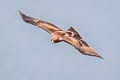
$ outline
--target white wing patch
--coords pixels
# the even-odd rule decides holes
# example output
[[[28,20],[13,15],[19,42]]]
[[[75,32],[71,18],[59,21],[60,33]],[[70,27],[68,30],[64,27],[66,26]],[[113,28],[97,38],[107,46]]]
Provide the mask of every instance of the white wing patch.
[[[50,34],[53,36],[54,34],[55,33]]]
[[[62,40],[62,37],[60,37],[59,40]]]

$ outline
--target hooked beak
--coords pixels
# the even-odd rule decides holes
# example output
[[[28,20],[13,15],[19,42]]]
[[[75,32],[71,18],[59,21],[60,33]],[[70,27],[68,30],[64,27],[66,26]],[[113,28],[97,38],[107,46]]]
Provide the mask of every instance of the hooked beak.
[[[52,45],[54,42],[52,39],[51,41]]]

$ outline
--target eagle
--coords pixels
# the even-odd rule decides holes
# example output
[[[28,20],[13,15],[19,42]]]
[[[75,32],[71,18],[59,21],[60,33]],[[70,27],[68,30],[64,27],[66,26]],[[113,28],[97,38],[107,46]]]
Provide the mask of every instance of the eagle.
[[[81,53],[85,55],[94,56],[102,59],[104,58],[99,55],[98,54],[95,50],[88,45],[79,34],[73,27],[71,27],[66,31],[64,31],[58,27],[53,24],[50,23],[42,20],[40,20],[36,18],[30,17],[24,14],[20,11],[19,10],[20,15],[24,22],[25,21],[27,23],[28,23],[43,29],[48,32],[51,36],[52,37],[51,39],[51,43],[54,43],[65,42],[71,45],[75,48]]]

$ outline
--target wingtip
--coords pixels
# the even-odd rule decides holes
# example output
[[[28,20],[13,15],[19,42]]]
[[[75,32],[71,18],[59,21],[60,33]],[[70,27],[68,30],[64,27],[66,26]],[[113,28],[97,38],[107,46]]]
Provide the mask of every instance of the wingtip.
[[[23,16],[25,16],[20,10],[19,12],[20,15],[23,19]]]
[[[22,19],[26,22],[27,22],[27,18],[30,18],[24,14],[20,11],[19,12],[19,13]]]
[[[21,14],[22,13],[19,9],[19,13]]]
[[[23,12],[19,11],[19,14],[22,15],[22,13]]]

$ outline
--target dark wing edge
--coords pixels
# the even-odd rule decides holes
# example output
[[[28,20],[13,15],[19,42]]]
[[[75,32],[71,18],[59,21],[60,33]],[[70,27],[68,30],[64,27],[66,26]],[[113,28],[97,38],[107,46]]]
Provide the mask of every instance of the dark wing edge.
[[[98,53],[91,47],[83,40],[79,40],[79,43],[82,45],[81,48],[84,49],[83,52],[85,55],[94,56],[98,57],[102,59],[104,59],[102,56],[98,55]],[[80,50],[80,49],[79,48],[79,50]]]
[[[83,39],[82,38],[76,30],[72,27],[71,27],[66,31],[69,32],[73,33],[73,37],[74,37],[79,40],[79,39]]]
[[[20,11],[19,10],[20,15],[25,22],[39,27],[45,30],[46,31],[51,34],[56,31],[63,31],[61,29],[52,24],[45,21],[44,21],[34,18],[27,16]]]
[[[66,42],[71,45],[75,48],[80,52],[85,55],[94,56],[99,58],[104,59],[104,58],[97,54],[95,50],[89,46],[86,42],[82,40],[78,40],[73,37],[64,36],[63,39],[64,42]]]

